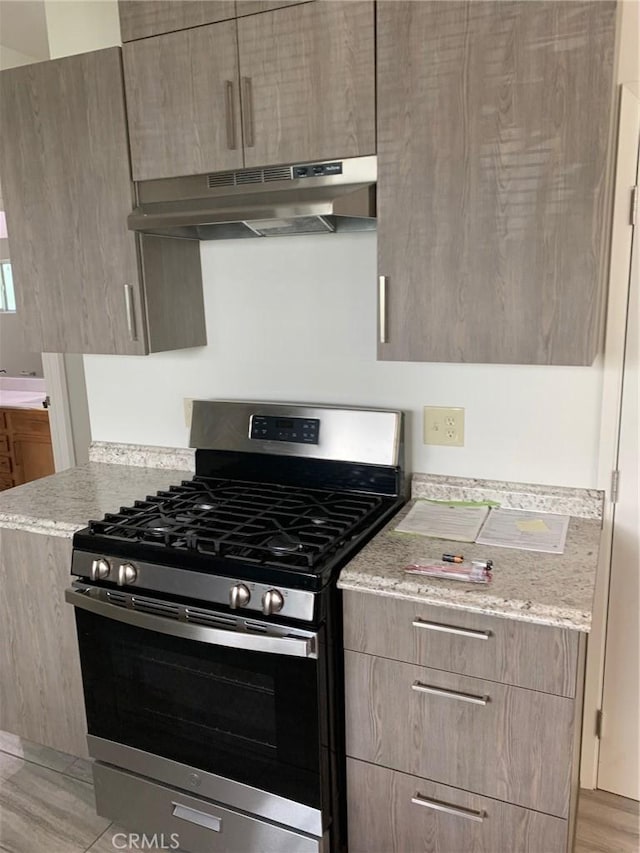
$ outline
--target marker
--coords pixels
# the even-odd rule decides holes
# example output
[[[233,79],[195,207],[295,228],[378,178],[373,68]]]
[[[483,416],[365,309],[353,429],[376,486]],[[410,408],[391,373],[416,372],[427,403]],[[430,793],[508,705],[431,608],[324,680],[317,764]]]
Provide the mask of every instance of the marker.
[[[475,560],[472,560],[472,565],[487,569],[491,569],[493,565],[493,561],[490,559],[484,560],[479,561]]]
[[[441,559],[445,562],[454,563],[462,563],[464,560],[464,556],[462,555],[447,554],[443,554]]]

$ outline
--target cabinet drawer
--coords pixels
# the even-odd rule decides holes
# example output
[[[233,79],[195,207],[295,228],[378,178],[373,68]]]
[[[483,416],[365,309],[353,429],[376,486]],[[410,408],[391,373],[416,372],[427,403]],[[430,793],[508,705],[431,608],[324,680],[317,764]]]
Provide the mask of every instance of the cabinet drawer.
[[[10,415],[11,430],[15,434],[19,433],[25,435],[48,438],[50,435],[50,429],[48,413],[45,409],[40,410],[24,410],[26,411],[13,410]]]
[[[10,453],[9,439],[7,435],[0,435],[0,453]]]
[[[352,652],[345,652],[346,702],[346,755],[565,818],[569,809],[575,703],[570,699]]]
[[[10,474],[12,470],[11,458],[7,456],[0,456],[0,475],[5,474]]]
[[[579,632],[424,604],[420,602],[346,591],[344,595],[344,648],[468,675],[484,678],[564,696],[575,697]]]
[[[456,851],[472,851],[476,853],[560,853],[567,849],[568,826],[567,821],[441,785],[413,776],[353,760],[348,760],[349,853],[452,853]]]

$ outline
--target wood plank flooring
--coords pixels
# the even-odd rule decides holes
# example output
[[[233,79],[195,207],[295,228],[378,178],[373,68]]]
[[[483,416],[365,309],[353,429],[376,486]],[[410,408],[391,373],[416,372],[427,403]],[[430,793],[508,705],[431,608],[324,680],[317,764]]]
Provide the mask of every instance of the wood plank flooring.
[[[583,790],[580,795],[576,836],[576,844],[573,853],[638,853],[640,848],[639,817],[640,805],[637,801],[625,798],[603,791],[589,791]]]
[[[112,843],[113,835],[123,830],[95,814],[90,762],[21,740],[15,736],[0,732],[0,853],[111,853],[122,848],[123,838],[119,837],[116,846]],[[601,791],[582,791],[580,798],[575,853],[637,853],[640,849],[640,803]],[[135,848],[124,847],[125,853]]]

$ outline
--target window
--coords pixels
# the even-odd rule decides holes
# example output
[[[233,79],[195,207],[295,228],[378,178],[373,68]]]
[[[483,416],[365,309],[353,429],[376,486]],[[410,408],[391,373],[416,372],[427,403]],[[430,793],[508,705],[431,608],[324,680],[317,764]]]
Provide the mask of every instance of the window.
[[[9,312],[16,312],[16,307],[15,296],[12,273],[11,264],[9,260],[4,260],[0,262],[0,311]]]

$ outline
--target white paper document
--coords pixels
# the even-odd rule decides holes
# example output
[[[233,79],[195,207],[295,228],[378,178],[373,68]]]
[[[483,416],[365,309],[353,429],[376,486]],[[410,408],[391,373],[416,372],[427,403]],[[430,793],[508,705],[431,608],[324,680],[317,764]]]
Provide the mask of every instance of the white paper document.
[[[476,538],[489,511],[489,506],[465,506],[443,503],[433,503],[423,500],[418,500],[407,515],[394,530],[401,533],[415,534],[448,540],[468,542],[473,542]]]
[[[493,509],[475,541],[479,544],[550,553],[563,554],[569,522],[569,516],[520,510]]]

